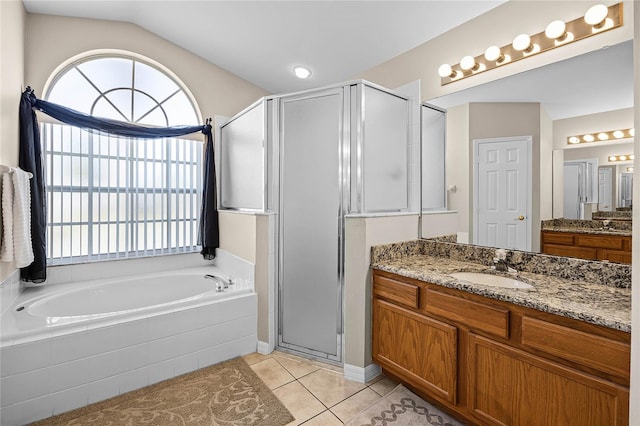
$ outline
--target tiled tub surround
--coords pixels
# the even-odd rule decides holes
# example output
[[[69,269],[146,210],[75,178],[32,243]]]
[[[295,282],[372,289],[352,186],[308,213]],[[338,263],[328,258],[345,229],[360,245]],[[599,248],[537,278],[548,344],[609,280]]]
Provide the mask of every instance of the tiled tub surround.
[[[420,240],[372,247],[371,264],[373,268],[511,303],[627,332],[631,331],[631,266],[544,255],[517,251],[508,251],[507,263],[517,271],[516,278],[534,286],[533,290],[513,289],[485,286],[452,278],[449,274],[462,271],[471,272],[494,272],[489,269],[495,254],[495,249],[433,240]]]
[[[252,265],[222,252],[216,260],[228,269],[201,260],[197,254],[163,258],[167,270],[181,265],[178,271],[164,273],[176,275],[176,286],[186,285],[178,272],[192,270],[203,279],[203,272],[236,277],[236,284],[226,292],[193,297],[180,303],[95,318],[89,321],[72,321],[64,325],[45,327],[36,332],[28,323],[16,322],[17,314],[28,314],[26,309],[16,312],[18,306],[27,306],[28,299],[90,286],[93,282],[56,284],[25,290],[2,317],[2,332],[0,343],[0,421],[3,426],[23,424],[76,408],[231,358],[256,351],[257,299],[253,290]],[[145,262],[134,261],[133,263],[111,262],[99,265],[94,271],[98,274],[103,270],[129,271],[135,266],[144,269]],[[83,277],[82,265],[74,265],[82,269],[68,271],[54,270],[50,276],[55,280],[62,276]],[[153,260],[146,265],[156,266]],[[41,320],[32,318],[32,324]]]
[[[547,220],[541,222],[541,230],[561,232],[584,233],[598,235],[609,235],[632,236],[632,222],[628,221],[604,220],[588,220],[566,219],[553,219]]]

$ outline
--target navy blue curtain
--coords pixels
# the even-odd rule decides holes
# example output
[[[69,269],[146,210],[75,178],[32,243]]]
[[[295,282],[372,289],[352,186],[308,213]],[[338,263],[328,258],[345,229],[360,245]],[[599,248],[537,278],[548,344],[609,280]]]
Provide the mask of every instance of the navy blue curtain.
[[[206,124],[198,126],[148,127],[92,116],[37,98],[31,88],[27,87],[21,98],[20,109],[20,167],[35,176],[31,179],[32,197],[32,234],[35,260],[31,266],[22,269],[22,279],[26,281],[41,282],[46,279],[46,261],[45,240],[46,220],[44,180],[39,128],[34,108],[64,123],[92,131],[97,131],[126,137],[143,138],[157,138],[174,137],[202,131],[205,136],[205,149],[203,193],[198,241],[202,246],[201,254],[207,259],[213,259],[219,243],[216,182],[211,119],[207,119]],[[34,270],[26,274],[25,270]]]
[[[28,87],[22,95],[19,108],[19,167],[26,171],[31,172],[33,176],[30,180],[31,198],[31,227],[32,247],[34,255],[34,261],[29,265],[21,269],[21,280],[31,282],[40,283],[46,280],[46,217],[45,196],[44,173],[39,128],[36,114],[32,107],[35,96]]]

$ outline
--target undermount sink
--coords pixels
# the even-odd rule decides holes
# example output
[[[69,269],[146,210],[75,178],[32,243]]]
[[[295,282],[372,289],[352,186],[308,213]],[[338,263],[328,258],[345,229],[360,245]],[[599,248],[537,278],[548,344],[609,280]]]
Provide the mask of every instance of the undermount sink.
[[[456,272],[449,275],[453,277],[462,280],[483,285],[496,287],[518,289],[533,289],[534,287],[527,283],[512,278],[489,274],[474,272]]]

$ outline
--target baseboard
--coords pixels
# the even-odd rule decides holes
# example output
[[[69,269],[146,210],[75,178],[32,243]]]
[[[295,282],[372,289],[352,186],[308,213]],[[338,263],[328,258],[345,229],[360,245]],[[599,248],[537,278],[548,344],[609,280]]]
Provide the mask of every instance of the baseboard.
[[[344,377],[349,380],[355,381],[361,383],[366,383],[370,381],[376,377],[381,374],[381,368],[376,364],[372,363],[365,367],[361,367],[345,364],[343,369],[344,373]]]
[[[258,341],[257,346],[257,352],[264,355],[270,354],[273,350],[270,346],[268,342]]]

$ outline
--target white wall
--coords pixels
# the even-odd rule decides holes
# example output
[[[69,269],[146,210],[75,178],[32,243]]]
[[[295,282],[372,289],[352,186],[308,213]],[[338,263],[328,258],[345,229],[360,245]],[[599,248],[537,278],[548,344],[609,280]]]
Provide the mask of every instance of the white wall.
[[[21,0],[2,0],[0,4],[0,164],[18,166],[18,142],[19,138],[18,117],[18,108],[24,85],[25,23],[27,15]],[[0,262],[0,283],[16,270],[13,263]]]

